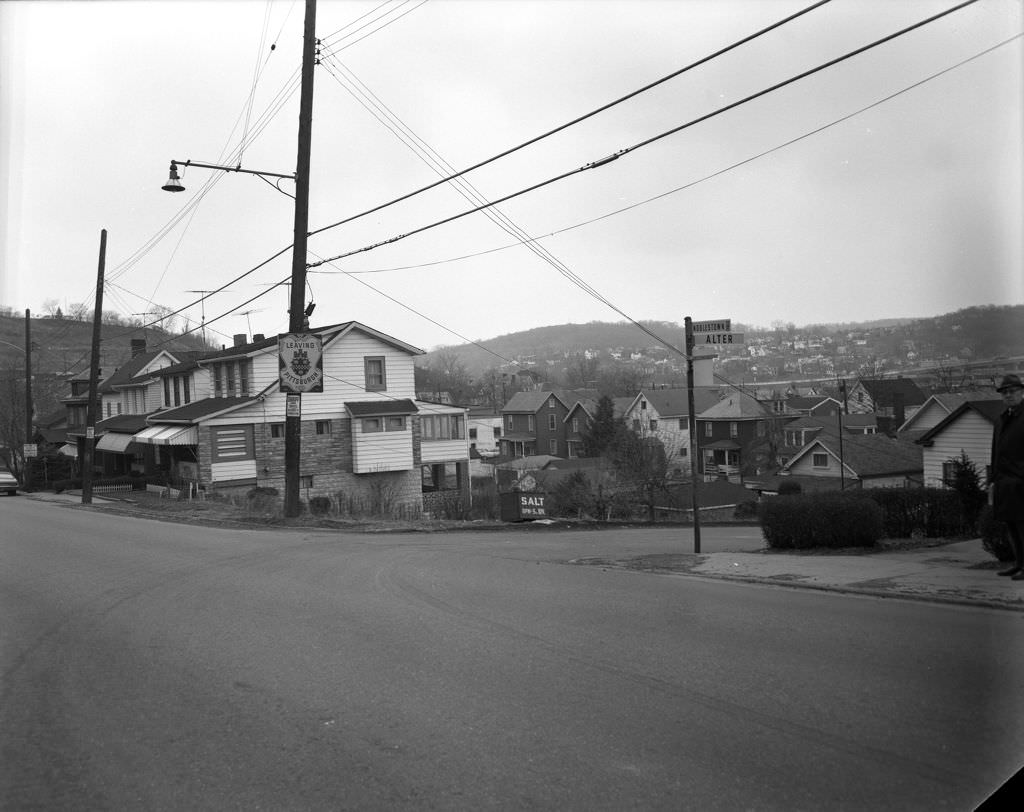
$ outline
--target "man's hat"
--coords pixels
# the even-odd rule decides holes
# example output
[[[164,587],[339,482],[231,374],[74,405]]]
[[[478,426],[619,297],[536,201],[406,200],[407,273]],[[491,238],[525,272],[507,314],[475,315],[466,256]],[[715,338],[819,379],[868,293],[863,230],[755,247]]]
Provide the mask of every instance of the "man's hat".
[[[999,384],[996,388],[996,391],[1000,393],[1004,391],[1016,388],[1024,388],[1024,384],[1019,376],[1011,373],[1004,376]]]

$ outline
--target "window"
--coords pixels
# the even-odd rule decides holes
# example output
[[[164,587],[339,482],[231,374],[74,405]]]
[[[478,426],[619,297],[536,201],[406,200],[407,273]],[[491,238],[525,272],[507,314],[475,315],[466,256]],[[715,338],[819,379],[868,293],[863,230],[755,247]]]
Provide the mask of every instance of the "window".
[[[506,431],[513,431],[513,415],[506,415]]]
[[[501,431],[500,427],[494,427],[493,431],[495,439],[499,439],[501,436]]]
[[[332,425],[330,420],[319,420],[315,422],[315,433],[318,435],[328,435],[332,433]]]
[[[572,430],[575,434],[580,432],[580,422],[579,418],[573,418],[572,423]]]
[[[368,391],[381,391],[386,390],[386,368],[384,356],[368,356],[364,358],[365,388]]]
[[[548,407],[554,410],[556,401],[554,397],[553,396],[549,398],[548,403]]]
[[[738,423],[732,420],[729,425],[729,433],[731,438],[736,438],[738,435]]]
[[[236,395],[235,362],[226,362],[224,366],[225,390],[228,397],[232,397]]]
[[[528,419],[527,421],[528,425],[527,428],[528,432],[535,432],[535,424],[534,415],[528,415]]]
[[[181,382],[179,377],[175,376],[173,379],[173,398],[175,406],[181,406]]]
[[[425,441],[443,440],[464,439],[464,420],[462,415],[453,414],[451,415],[426,415],[421,418],[422,438]]]
[[[223,391],[222,372],[220,364],[213,364],[211,367],[214,397],[219,397],[223,396]],[[165,382],[165,392],[167,391]]]
[[[711,422],[707,422],[704,427],[705,429],[705,437],[713,437],[713,425]]]
[[[632,422],[632,428],[634,432],[640,432],[640,420],[635,418]]]
[[[381,418],[377,417],[373,417],[371,418],[366,418],[362,419],[362,429],[363,433],[381,432],[383,428]]]
[[[285,423],[272,423],[270,426],[271,438],[283,438],[285,435]]]
[[[679,418],[678,423],[678,428],[681,430],[688,430],[687,422],[687,418]]]
[[[313,486],[313,475],[300,475],[299,480],[299,487],[305,489],[311,489]]]
[[[554,431],[556,428],[556,414],[548,414],[548,427],[549,431]]]
[[[651,419],[649,422],[649,427],[651,431],[656,431],[658,426],[658,421],[655,419]]]
[[[812,453],[812,464],[814,468],[828,468],[828,455],[825,453]]]
[[[647,404],[645,400],[641,400],[640,403],[640,409],[642,410],[646,410],[647,408]]]
[[[554,456],[557,456],[558,452],[558,441],[555,439],[550,439],[549,442],[549,453]]]
[[[688,447],[684,446],[680,446],[679,455],[682,459],[688,457]]]
[[[406,427],[406,418],[403,414],[399,416],[389,416],[386,418],[385,425],[387,431],[404,431]]]
[[[756,425],[756,432],[758,437],[764,437],[766,433],[766,427],[763,421],[758,421]]]
[[[478,430],[475,428],[469,428],[469,440],[478,440]]]
[[[249,386],[249,374],[250,360],[244,359],[239,362],[239,394],[246,396],[250,395]],[[187,387],[187,378],[186,381],[186,402],[188,402]]]
[[[163,379],[164,401],[164,406],[171,407],[170,380],[167,376]]]
[[[942,482],[945,487],[950,487],[954,479],[953,461],[947,461],[942,463]]]

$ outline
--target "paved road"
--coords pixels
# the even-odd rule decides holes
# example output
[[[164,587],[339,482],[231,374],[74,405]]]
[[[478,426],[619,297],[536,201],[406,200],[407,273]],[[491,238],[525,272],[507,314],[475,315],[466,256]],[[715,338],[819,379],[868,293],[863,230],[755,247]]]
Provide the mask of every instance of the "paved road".
[[[739,809],[970,809],[1017,767],[1024,748],[1024,698],[1008,689],[1024,677],[1023,617],[1015,613],[822,594],[565,564],[574,557],[678,550],[679,532],[354,535],[203,529],[60,508],[19,498],[0,501],[0,664],[2,671],[0,806],[5,809]],[[739,550],[760,546],[750,538],[733,542]]]

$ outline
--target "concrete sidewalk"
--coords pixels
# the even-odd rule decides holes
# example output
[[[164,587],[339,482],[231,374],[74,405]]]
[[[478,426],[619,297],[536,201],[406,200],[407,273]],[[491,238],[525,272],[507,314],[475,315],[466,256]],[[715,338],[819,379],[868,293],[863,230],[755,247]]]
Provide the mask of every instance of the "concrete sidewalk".
[[[998,562],[983,548],[980,539],[914,550],[858,555],[798,555],[774,553],[714,553],[697,556],[699,560],[686,567],[686,574],[726,579],[881,596],[984,606],[1024,611],[1024,582],[998,576],[997,572],[1009,566]]]

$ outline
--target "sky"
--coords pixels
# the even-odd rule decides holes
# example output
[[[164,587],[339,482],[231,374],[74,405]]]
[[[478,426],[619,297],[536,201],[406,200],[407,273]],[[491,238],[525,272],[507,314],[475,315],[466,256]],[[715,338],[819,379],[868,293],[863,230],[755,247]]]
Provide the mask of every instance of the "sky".
[[[708,115],[957,5],[949,0],[833,0],[741,46],[463,176],[487,202],[524,192],[497,206],[505,227],[479,212],[435,225],[475,207],[450,182],[330,228],[541,136],[662,79],[814,4],[814,0],[388,0],[319,0],[316,26],[321,52],[314,83],[308,251],[309,270],[306,299],[316,304],[312,327],[355,319],[422,349],[486,339],[539,326],[596,321],[718,319],[759,326],[928,317],[975,305],[1024,304],[1022,53],[1024,6],[1019,0],[981,0],[902,36],[715,115]],[[291,175],[296,167],[303,2],[265,2],[18,2],[0,3],[0,305],[37,314],[94,302],[102,229],[108,230],[103,309],[151,322],[156,308],[180,312],[164,323],[178,330],[206,322],[210,341],[229,344],[236,333],[286,333],[293,230],[294,182],[188,166],[178,195],[162,191],[171,158]],[[409,133],[447,164],[442,175],[398,137]],[[617,160],[575,172],[625,149]]]

